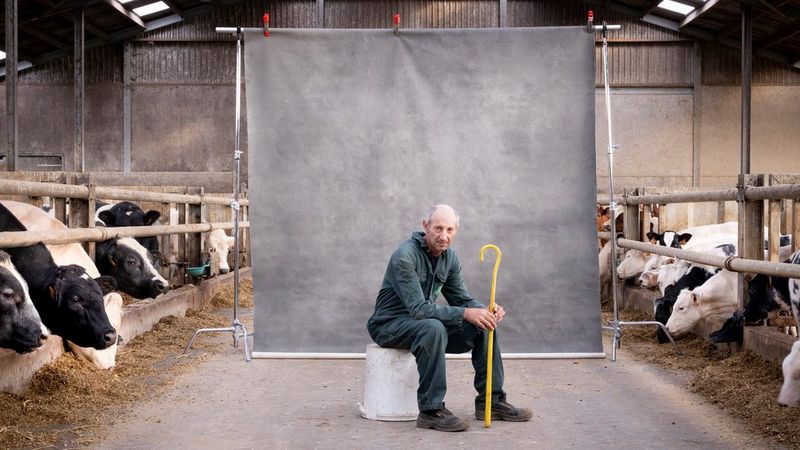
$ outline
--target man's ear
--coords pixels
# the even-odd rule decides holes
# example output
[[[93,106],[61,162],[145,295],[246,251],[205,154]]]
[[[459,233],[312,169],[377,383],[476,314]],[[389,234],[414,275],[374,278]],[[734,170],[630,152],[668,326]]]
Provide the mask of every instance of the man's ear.
[[[428,226],[428,222],[425,218],[422,222],[422,224],[423,230],[427,230]]]

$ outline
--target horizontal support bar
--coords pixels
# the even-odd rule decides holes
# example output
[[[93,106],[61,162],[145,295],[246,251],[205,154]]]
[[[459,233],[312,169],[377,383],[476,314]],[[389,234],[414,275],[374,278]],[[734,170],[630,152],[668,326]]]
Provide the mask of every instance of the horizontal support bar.
[[[692,251],[651,244],[638,241],[620,238],[616,241],[620,247],[649,252],[664,256],[679,258],[691,262],[729,269],[736,272],[743,272],[779,276],[790,278],[800,278],[800,264],[777,263],[747,259],[737,257],[731,258],[726,267],[727,258],[720,257]]]
[[[738,189],[731,188],[722,190],[706,190],[686,192],[635,196],[623,196],[615,193],[615,200],[617,204],[622,205],[662,204],[675,203],[732,201],[736,201],[738,196]],[[785,185],[751,187],[747,187],[743,193],[746,200],[800,199],[800,184],[783,184]],[[606,194],[597,195],[597,202],[603,204],[610,203],[610,195]]]
[[[213,223],[128,227],[104,227],[69,229],[54,231],[13,231],[0,232],[0,248],[24,247],[41,243],[50,245],[65,244],[77,242],[97,242],[119,237],[139,237],[172,234],[209,232],[213,229],[230,229],[234,227],[233,222]],[[240,228],[249,228],[249,221],[239,222]]]
[[[111,187],[97,186],[94,190],[96,198],[108,200],[149,201],[148,202],[224,205],[230,205],[233,199],[227,198],[196,195],[175,194],[141,191]],[[34,182],[17,180],[0,179],[0,193],[11,195],[25,195],[88,199],[89,193],[88,187],[83,185],[70,185],[55,183]],[[245,199],[240,199],[240,205],[248,205],[249,201]]]
[[[276,359],[299,360],[361,360],[365,359],[365,353],[324,353],[302,352],[251,352],[252,359]],[[605,352],[599,352],[595,353],[502,353],[502,359],[507,360],[574,359],[602,359],[606,357]],[[467,360],[472,357],[468,352],[463,354],[447,354],[445,359],[452,360]]]

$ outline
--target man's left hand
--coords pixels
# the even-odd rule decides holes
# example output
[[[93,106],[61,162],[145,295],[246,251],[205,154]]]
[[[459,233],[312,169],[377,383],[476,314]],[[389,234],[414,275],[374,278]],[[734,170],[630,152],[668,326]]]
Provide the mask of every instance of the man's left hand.
[[[494,309],[494,313],[497,323],[500,323],[503,319],[506,313],[503,307],[495,302]]]

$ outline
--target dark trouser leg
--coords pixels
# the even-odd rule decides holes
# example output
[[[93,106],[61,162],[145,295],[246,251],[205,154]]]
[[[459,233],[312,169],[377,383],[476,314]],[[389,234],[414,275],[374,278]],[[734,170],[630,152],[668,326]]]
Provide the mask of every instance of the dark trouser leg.
[[[410,349],[416,359],[419,376],[419,387],[417,392],[418,406],[421,411],[441,409],[446,392],[446,376],[445,355],[448,339],[448,331],[441,321],[434,319],[415,320],[410,318],[398,318],[382,326],[371,335],[377,344],[383,347],[393,348]]]
[[[487,374],[488,331],[483,331],[471,324],[465,322],[460,333],[462,350],[458,349],[459,343],[453,335],[447,348],[448,352],[460,353],[472,349],[472,363],[475,371],[474,386],[479,395],[475,398],[476,409],[482,410],[485,405],[485,398]],[[504,371],[498,343],[498,334],[495,330],[493,341],[492,386],[492,404],[505,399],[506,395],[503,390],[504,378]]]

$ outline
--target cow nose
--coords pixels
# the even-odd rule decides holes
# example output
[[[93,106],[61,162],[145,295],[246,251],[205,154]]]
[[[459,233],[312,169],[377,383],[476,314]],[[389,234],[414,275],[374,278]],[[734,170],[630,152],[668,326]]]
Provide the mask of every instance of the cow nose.
[[[108,346],[112,345],[112,344],[116,343],[117,334],[115,330],[108,331],[110,332],[105,333],[104,338],[107,345]]]
[[[221,267],[220,272],[222,274],[226,274],[231,270],[229,269],[222,269]]]
[[[156,284],[156,289],[157,289],[159,293],[164,293],[168,291],[169,289],[169,285],[163,282],[159,281],[157,281]]]

